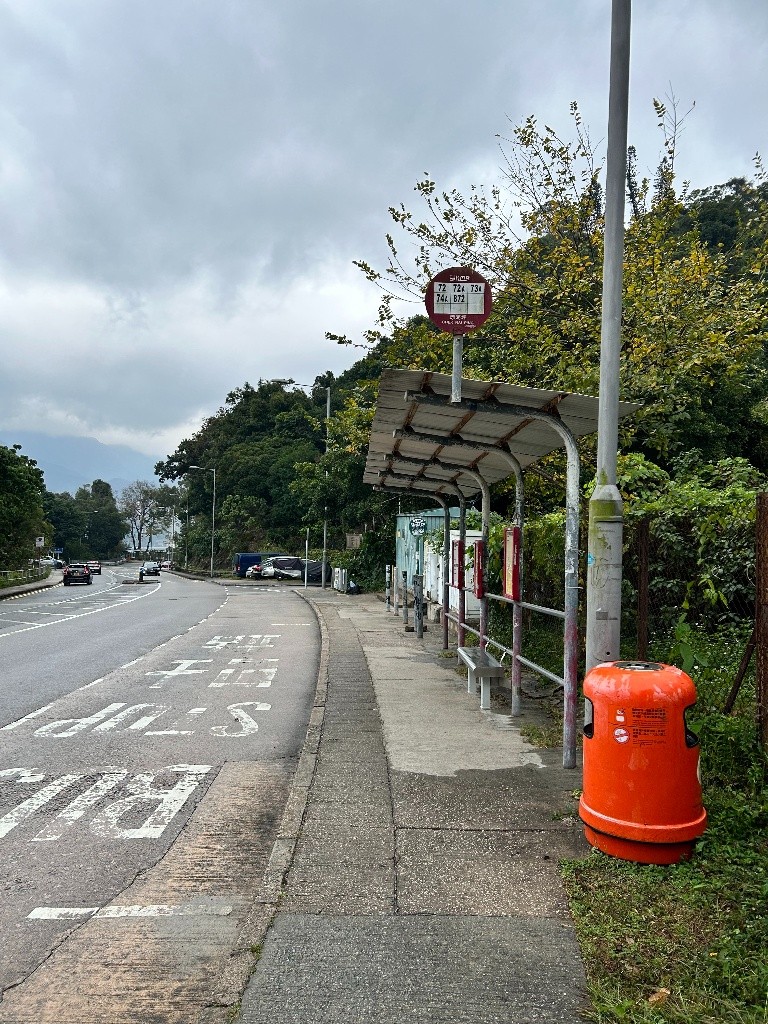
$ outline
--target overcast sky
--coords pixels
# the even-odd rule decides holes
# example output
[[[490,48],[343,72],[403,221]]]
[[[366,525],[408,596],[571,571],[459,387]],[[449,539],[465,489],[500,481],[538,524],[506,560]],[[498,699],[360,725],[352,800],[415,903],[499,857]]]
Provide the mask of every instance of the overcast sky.
[[[344,371],[361,353],[324,340],[326,330],[357,338],[374,323],[379,294],[351,264],[355,258],[383,267],[389,205],[415,203],[413,186],[425,170],[442,188],[500,181],[498,139],[530,114],[569,134],[569,102],[578,101],[594,142],[606,139],[611,0],[103,0],[0,0],[0,428],[89,436],[163,458],[223,404],[227,393],[247,381],[289,376],[306,385],[325,370]],[[674,93],[683,113],[695,102],[679,146],[678,171],[698,187],[752,174],[754,153],[768,150],[768,1],[760,0],[636,0],[633,10],[630,131],[641,173],[652,172],[662,147],[651,99]]]

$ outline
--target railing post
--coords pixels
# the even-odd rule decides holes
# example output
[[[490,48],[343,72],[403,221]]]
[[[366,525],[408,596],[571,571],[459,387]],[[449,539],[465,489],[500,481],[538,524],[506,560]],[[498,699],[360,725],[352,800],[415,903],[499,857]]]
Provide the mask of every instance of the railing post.
[[[416,637],[420,639],[423,638],[423,576],[420,574],[416,574],[413,579],[414,597],[414,620]]]

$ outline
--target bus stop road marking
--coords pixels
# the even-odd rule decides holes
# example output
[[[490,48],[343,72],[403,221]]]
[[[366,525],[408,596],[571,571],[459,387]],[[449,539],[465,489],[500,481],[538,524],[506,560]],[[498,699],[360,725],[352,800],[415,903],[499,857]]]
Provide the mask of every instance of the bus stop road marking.
[[[98,919],[110,919],[201,916],[228,916],[235,910],[231,904],[219,899],[211,898],[204,904],[192,902],[177,904],[116,905],[101,907],[38,907],[33,909],[28,916],[28,920],[77,920],[85,918]]]

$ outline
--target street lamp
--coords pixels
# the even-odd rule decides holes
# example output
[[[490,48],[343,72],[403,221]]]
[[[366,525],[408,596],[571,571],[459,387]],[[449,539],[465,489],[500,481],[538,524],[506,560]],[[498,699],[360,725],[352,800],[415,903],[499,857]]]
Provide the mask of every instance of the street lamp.
[[[213,476],[213,491],[212,514],[211,543],[210,572],[210,577],[213,578],[214,572],[214,547],[215,525],[216,491],[216,467],[204,467],[197,465],[190,465],[189,469],[212,472]]]

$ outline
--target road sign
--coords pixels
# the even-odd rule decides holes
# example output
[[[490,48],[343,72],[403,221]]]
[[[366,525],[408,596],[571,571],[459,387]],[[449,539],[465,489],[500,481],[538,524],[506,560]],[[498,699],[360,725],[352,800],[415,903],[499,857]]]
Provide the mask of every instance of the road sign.
[[[45,543],[45,538],[43,537],[36,537],[35,544],[35,548],[40,548],[44,547]]]
[[[455,267],[440,272],[429,282],[425,297],[425,303],[428,316],[441,330],[455,334],[463,334],[476,329],[482,325],[490,314],[492,306],[492,298],[490,285],[482,276],[470,268]]]
[[[409,520],[409,527],[410,531],[413,536],[423,536],[426,532],[427,523],[425,519],[421,517],[414,517]]]

